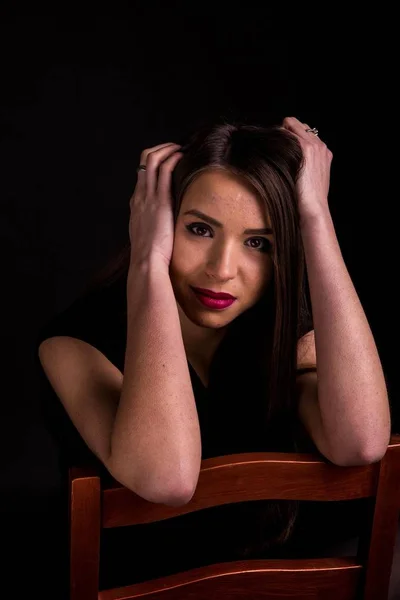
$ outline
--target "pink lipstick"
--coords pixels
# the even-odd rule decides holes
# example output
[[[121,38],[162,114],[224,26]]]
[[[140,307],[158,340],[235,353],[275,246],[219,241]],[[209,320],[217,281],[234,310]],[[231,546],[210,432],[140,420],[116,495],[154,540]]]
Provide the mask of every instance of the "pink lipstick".
[[[231,294],[213,292],[212,290],[205,290],[201,288],[192,288],[197,298],[202,304],[208,308],[215,309],[224,309],[228,307],[233,304],[236,298],[230,295]]]

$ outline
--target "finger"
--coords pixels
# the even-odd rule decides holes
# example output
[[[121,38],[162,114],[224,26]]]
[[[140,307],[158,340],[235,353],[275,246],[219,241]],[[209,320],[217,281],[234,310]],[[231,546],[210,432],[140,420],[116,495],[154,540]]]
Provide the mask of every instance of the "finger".
[[[146,170],[140,169],[137,172],[137,183],[135,188],[135,192],[138,192],[145,195],[146,189]],[[146,166],[147,158],[148,154],[152,151],[171,145],[173,143],[163,143],[142,151],[140,157],[139,166]]]
[[[303,123],[304,128],[307,136],[311,136],[311,139],[315,141],[319,142],[321,141],[318,137],[312,130],[312,129],[307,123]],[[310,130],[312,131],[309,131]]]
[[[145,196],[147,189],[147,160],[150,153],[172,146],[176,146],[176,144],[170,142],[157,145],[153,147],[143,150],[140,157],[140,165],[146,166],[146,170],[141,169],[137,171],[137,183],[135,188],[135,192],[141,195]]]
[[[148,148],[142,151],[140,158],[140,164],[146,165],[147,158],[150,153],[164,148],[168,146],[176,145],[178,145],[172,142],[168,142],[166,143],[159,144],[153,147]]]
[[[172,179],[171,175],[178,162],[183,157],[183,153],[179,152],[176,152],[162,163],[160,167],[159,172],[158,184],[157,193],[162,201],[170,202],[171,190],[171,183]]]
[[[157,190],[158,170],[162,162],[168,158],[172,154],[176,152],[181,146],[177,144],[169,144],[164,147],[154,150],[149,151],[146,158],[146,171],[144,172],[146,176],[146,194],[150,195],[154,195]]]
[[[305,130],[309,128],[309,126],[301,122],[295,117],[286,117],[283,121],[283,126],[300,137],[306,141],[310,141],[310,135],[311,139],[316,136]]]
[[[306,136],[310,136],[309,142],[312,143],[317,146],[326,146],[325,142],[318,136],[318,129],[315,133],[312,129],[307,123],[304,123],[305,131]]]

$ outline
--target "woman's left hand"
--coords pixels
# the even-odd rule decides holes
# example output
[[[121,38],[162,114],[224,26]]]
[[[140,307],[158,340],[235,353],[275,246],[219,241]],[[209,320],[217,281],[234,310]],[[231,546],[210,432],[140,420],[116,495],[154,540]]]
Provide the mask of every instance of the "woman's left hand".
[[[306,129],[311,129],[308,125],[293,117],[286,117],[283,122],[283,127],[288,130],[297,137],[302,149],[304,158],[304,163],[298,178],[297,184],[298,206],[301,220],[314,217],[329,210],[328,201],[328,197],[330,177],[330,168],[333,155],[324,142],[312,132],[306,132]]]

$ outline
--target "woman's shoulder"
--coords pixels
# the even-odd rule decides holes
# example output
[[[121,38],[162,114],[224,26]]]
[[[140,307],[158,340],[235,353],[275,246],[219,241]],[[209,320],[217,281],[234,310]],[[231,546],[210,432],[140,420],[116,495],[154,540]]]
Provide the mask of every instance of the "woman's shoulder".
[[[127,311],[126,292],[126,277],[123,276],[113,282],[88,288],[76,298],[65,308],[55,313],[43,323],[38,332],[36,343],[37,348],[46,339],[56,336],[69,336],[85,341],[100,350],[114,364],[120,368],[123,364],[126,341],[126,315]]]

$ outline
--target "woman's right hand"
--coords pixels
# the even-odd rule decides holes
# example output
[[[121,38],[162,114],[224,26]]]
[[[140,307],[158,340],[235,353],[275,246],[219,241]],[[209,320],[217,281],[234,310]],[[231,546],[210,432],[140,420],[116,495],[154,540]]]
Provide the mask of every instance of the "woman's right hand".
[[[171,191],[171,173],[182,156],[178,151],[181,146],[173,143],[164,143],[142,151],[139,164],[146,166],[146,172],[140,169],[136,186],[130,202],[130,214],[129,233],[131,245],[131,263],[142,266],[160,262],[168,270],[172,255],[174,238],[174,220]]]

